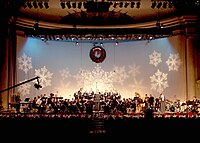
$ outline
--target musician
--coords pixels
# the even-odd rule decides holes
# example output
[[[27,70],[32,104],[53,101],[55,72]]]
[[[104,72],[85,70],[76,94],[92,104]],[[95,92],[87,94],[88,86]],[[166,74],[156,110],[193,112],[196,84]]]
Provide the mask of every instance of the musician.
[[[197,114],[198,110],[197,112],[198,108],[198,101],[196,97],[197,96],[194,96],[193,101],[192,108],[191,106],[192,112],[196,112]]]
[[[161,93],[160,96],[160,112],[163,113],[165,112],[165,105],[166,107],[165,102],[165,97],[163,93]]]
[[[153,108],[154,104],[154,97],[151,93],[150,96],[148,100],[150,108]]]
[[[21,101],[20,94],[19,91],[15,97],[16,107],[16,112],[20,112],[20,103]]]

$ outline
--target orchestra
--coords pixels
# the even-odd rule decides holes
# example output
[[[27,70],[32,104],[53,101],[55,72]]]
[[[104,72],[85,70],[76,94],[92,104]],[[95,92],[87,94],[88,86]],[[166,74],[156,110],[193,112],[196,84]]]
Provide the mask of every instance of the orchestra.
[[[74,93],[74,98],[70,99],[63,99],[63,97],[59,97],[52,93],[48,97],[45,93],[31,99],[26,97],[25,101],[21,101],[20,96],[15,96],[18,102],[10,103],[10,107],[16,109],[16,112],[21,112],[28,113],[26,112],[39,113],[86,113],[90,114],[94,111],[100,112],[104,112],[106,114],[110,114],[119,113],[124,114],[141,113],[145,113],[149,108],[153,111],[158,113],[171,112],[186,112],[190,111],[198,113],[199,109],[199,101],[195,96],[193,100],[189,100],[181,103],[179,99],[177,99],[173,102],[169,100],[165,97],[162,92],[159,97],[155,97],[151,94],[145,94],[143,98],[139,93],[135,92],[134,98],[122,98],[119,93],[109,92],[102,93],[98,92],[99,93],[92,92],[90,93],[79,91],[76,93]]]

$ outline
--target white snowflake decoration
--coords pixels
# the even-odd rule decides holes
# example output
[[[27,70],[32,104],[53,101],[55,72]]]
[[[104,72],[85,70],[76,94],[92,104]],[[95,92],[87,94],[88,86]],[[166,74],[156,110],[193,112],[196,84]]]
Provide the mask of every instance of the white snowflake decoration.
[[[156,73],[152,76],[150,76],[151,82],[151,89],[155,90],[159,93],[161,93],[165,90],[164,89],[168,87],[167,75],[168,75],[167,73],[163,73],[158,69]]]
[[[128,75],[125,70],[125,66],[120,67],[114,66],[114,74],[113,75],[114,79],[113,77],[113,82],[120,83],[122,86],[124,81],[124,80],[128,78]]]
[[[140,70],[139,72],[140,67],[135,65],[134,63],[133,65],[129,65],[129,69],[131,69],[127,72],[132,75],[133,75],[134,78],[134,80],[137,74],[140,74]]]
[[[178,52],[177,54],[172,55],[174,54],[170,54],[170,55],[167,61],[166,62],[168,66],[170,72],[172,70],[178,71],[179,68],[181,64],[181,61],[179,57],[179,56]]]
[[[45,66],[43,68],[39,69],[35,69],[35,76],[38,76],[39,78],[39,83],[42,87],[43,88],[49,86],[51,86],[51,80],[53,73],[51,73],[47,70]],[[38,81],[34,82],[37,83],[37,82]]]
[[[82,84],[82,86],[85,91],[91,91],[91,88],[94,92],[95,91],[99,90],[97,91],[103,92],[107,90],[107,91],[111,91],[113,88],[113,72],[107,72],[105,71],[97,64],[92,71],[88,71],[88,70],[81,69],[75,77],[80,85],[81,82]]]
[[[20,95],[24,96],[30,94],[30,87],[31,87],[31,84],[28,83],[25,83],[21,85],[18,87],[18,91],[20,93]],[[20,83],[24,82],[24,81],[20,81]],[[25,80],[26,81],[26,80]]]
[[[59,71],[59,73],[60,73],[63,80],[67,79],[70,75],[70,72],[68,68],[66,66],[66,68]]]
[[[149,61],[150,59],[149,64],[152,64],[156,67],[158,64],[162,62],[161,55],[161,53],[159,53],[155,51],[150,55],[149,56]]]
[[[20,69],[24,71],[26,74],[32,67],[31,59],[33,58],[27,56],[25,53],[20,57],[18,59],[19,65],[18,69]]]

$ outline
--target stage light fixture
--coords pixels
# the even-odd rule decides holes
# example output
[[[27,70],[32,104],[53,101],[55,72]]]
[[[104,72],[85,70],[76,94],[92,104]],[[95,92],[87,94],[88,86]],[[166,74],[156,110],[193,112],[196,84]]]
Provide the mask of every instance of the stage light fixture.
[[[48,2],[44,2],[44,5],[47,10],[49,7]]]
[[[167,8],[167,2],[163,2],[163,7],[164,9]]]
[[[38,7],[38,6],[36,2],[35,1],[33,2],[33,6],[36,10]]]
[[[72,5],[73,8],[76,8],[76,2],[73,2]]]
[[[119,7],[122,8],[123,6],[123,2],[120,2]]]
[[[125,8],[127,8],[129,4],[129,2],[125,2],[124,7]]]
[[[115,1],[113,6],[115,9],[118,3],[116,2]]]
[[[169,2],[168,7],[171,8],[173,7],[173,3],[171,2]]]
[[[135,2],[131,2],[131,8],[134,8]]]
[[[136,3],[136,8],[138,8],[139,9],[141,5],[141,3],[139,2]]]
[[[38,21],[35,21],[33,29],[34,31],[38,30],[39,26]]]
[[[33,7],[31,3],[32,2],[27,2],[28,9],[29,7],[31,9]]]
[[[40,8],[41,9],[44,7],[42,1],[37,3],[39,4],[38,5]]]
[[[60,3],[62,9],[65,9],[65,3],[63,2]]]
[[[159,2],[157,5],[158,10],[160,7],[161,9],[162,3],[162,2]]]
[[[42,87],[39,82],[39,79],[37,77],[37,83],[34,84],[34,86],[38,91],[41,87],[42,89]]]
[[[156,6],[156,2],[155,1],[153,2],[152,3],[151,7],[153,10]]]
[[[35,82],[34,87],[38,90],[43,87],[39,84],[36,84]]]
[[[66,4],[69,10],[71,7],[71,5],[69,1],[66,3]]]
[[[82,2],[79,2],[78,4],[78,8],[81,9],[82,6]]]

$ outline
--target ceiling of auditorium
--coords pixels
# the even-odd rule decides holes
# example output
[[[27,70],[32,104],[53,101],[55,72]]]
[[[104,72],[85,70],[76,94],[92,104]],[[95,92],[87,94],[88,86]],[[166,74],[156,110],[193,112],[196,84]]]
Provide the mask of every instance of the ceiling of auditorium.
[[[127,1],[123,0],[8,0],[7,4],[10,5],[10,9],[7,10],[7,14],[14,9],[17,9],[17,11],[13,13],[12,12],[13,16],[11,15],[13,22],[19,29],[23,29],[27,35],[33,34],[33,32],[38,32],[34,35],[47,35],[64,34],[68,33],[69,35],[76,34],[74,35],[100,34],[104,34],[109,35],[114,33],[115,35],[124,34],[127,36],[130,36],[126,34],[145,34],[147,33],[156,35],[155,34],[163,36],[168,35],[172,33],[172,29],[180,28],[180,24],[183,25],[188,23],[185,17],[179,17],[189,12],[190,14],[199,11],[199,0],[131,0]],[[35,27],[39,27],[40,30],[35,31]],[[188,18],[189,21],[195,19],[192,17]],[[162,31],[157,28],[163,27]],[[153,2],[155,4],[153,8],[152,6]],[[14,3],[11,6],[10,2]],[[4,9],[8,9],[5,6]],[[3,1],[6,3],[6,0]]]
[[[156,3],[155,8],[151,8],[152,0],[134,0],[126,1],[122,0],[108,1],[110,0],[104,2],[100,1],[95,2],[90,0],[91,1],[83,0],[76,1],[74,0],[70,0],[69,4],[71,7],[70,9],[67,4],[66,5],[67,0],[42,0],[48,2],[48,8],[45,7],[43,2],[43,8],[39,7],[38,3],[35,4],[39,8],[34,7],[33,2],[31,2],[35,0],[29,0],[33,8],[28,7],[27,1],[20,9],[19,12],[19,18],[31,19],[43,22],[62,24],[71,25],[97,26],[120,25],[133,24],[146,22],[150,21],[154,21],[158,19],[167,18],[174,15],[176,11],[173,5],[170,8],[170,2],[161,0],[155,0]],[[161,5],[157,8],[159,1]],[[63,7],[60,5],[63,1]],[[130,6],[132,1],[132,7]],[[166,2],[166,5],[163,3]],[[41,1],[37,0],[35,1]]]

